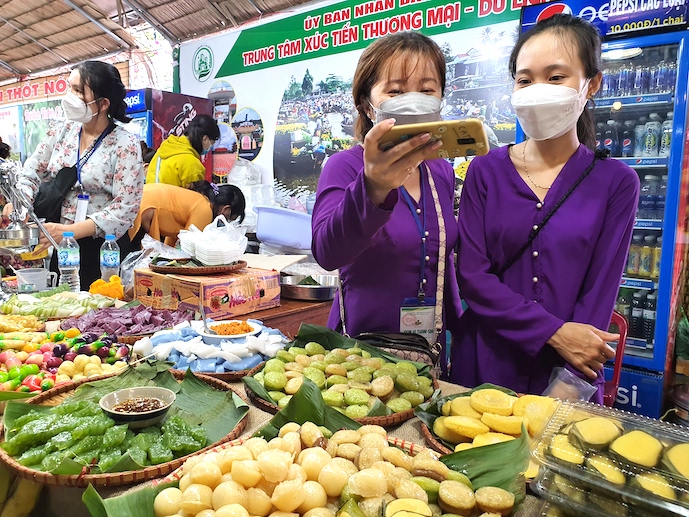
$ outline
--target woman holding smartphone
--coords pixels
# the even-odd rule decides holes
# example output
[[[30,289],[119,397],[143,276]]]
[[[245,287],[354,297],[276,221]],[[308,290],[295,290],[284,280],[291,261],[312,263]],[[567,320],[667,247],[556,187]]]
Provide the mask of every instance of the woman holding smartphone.
[[[395,125],[440,120],[441,101],[445,85],[445,59],[438,46],[429,38],[418,33],[409,32],[389,35],[372,43],[361,55],[353,80],[353,96],[358,115],[354,133],[361,144],[330,157],[320,177],[312,221],[314,258],[327,270],[339,269],[342,288],[333,306],[327,325],[353,336],[363,332],[417,332],[430,342],[444,344],[445,333],[436,331],[457,321],[460,305],[454,272],[453,248],[458,238],[453,210],[454,172],[448,161],[435,159],[440,142],[431,143],[427,132],[384,151],[379,150],[380,139]]]
[[[602,404],[603,365],[616,354],[607,343],[620,337],[607,332],[627,255],[638,201],[639,179],[635,171],[617,160],[602,158],[595,153],[595,127],[591,110],[586,107],[601,85],[601,39],[596,27],[572,15],[557,15],[540,22],[518,40],[510,59],[510,70],[515,80],[511,103],[528,139],[523,143],[498,149],[471,162],[462,194],[459,213],[458,279],[462,297],[469,304],[452,351],[452,380],[471,387],[489,381],[523,393],[541,393],[547,386],[554,367],[565,366],[599,388],[593,399]]]

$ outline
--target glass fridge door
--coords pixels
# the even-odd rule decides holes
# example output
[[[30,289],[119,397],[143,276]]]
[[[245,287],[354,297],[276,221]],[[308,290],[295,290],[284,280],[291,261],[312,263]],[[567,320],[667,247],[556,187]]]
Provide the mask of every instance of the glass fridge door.
[[[603,56],[603,83],[595,104],[594,113],[597,145],[610,151],[611,156],[628,164],[639,174],[641,189],[633,237],[615,309],[627,318],[629,325],[629,337],[626,344],[624,364],[662,372],[666,363],[670,298],[675,275],[672,268],[677,220],[677,202],[680,183],[686,110],[685,101],[687,67],[683,37],[680,33],[643,37],[605,45]]]
[[[122,125],[126,130],[136,135],[139,139],[144,141],[150,148],[152,145],[152,140],[151,111],[145,111],[143,112],[129,114],[132,120],[129,122]]]

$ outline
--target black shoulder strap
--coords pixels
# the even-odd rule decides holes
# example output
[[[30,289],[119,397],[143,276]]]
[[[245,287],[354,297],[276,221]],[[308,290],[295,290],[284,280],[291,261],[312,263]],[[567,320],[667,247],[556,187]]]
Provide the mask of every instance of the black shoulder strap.
[[[548,222],[560,207],[593,169],[599,156],[598,152],[594,157],[591,163],[584,172],[563,196],[546,215],[541,223],[533,228],[526,243],[504,264],[496,274],[500,278],[509,268],[513,266],[532,244],[537,235],[541,232]]]

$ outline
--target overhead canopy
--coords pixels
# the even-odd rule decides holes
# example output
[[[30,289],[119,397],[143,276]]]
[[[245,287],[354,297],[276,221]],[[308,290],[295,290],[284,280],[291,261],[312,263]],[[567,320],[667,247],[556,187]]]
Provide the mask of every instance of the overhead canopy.
[[[306,3],[305,0],[51,0],[0,0],[0,81],[24,76],[82,61],[132,49],[137,44],[122,25],[135,25],[143,20],[153,26],[169,41],[174,44],[235,27],[254,19]]]

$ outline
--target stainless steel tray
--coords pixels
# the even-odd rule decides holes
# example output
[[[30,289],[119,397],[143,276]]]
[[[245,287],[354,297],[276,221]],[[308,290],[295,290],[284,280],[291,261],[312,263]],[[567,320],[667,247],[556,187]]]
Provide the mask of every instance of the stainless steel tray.
[[[301,281],[307,277],[307,275],[286,275],[281,277],[281,296],[292,299],[312,301],[324,301],[333,299],[338,288],[339,282],[339,275],[309,275],[321,285],[316,286],[312,285],[296,285]]]

